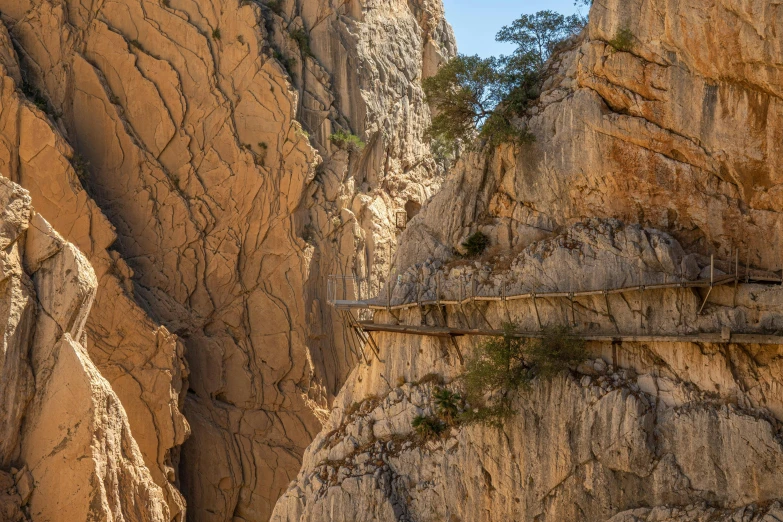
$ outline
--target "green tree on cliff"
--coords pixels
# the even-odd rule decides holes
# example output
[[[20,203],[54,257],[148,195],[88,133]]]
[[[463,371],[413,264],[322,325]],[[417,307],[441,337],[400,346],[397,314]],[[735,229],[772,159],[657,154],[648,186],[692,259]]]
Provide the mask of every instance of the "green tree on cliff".
[[[498,41],[516,44],[516,50],[509,56],[482,58],[478,56],[458,55],[440,69],[436,75],[423,81],[423,86],[428,102],[434,107],[436,115],[429,130],[430,137],[441,142],[469,142],[476,134],[480,140],[495,145],[505,142],[525,143],[532,140],[532,136],[515,121],[538,95],[540,79],[544,65],[558,43],[581,29],[585,21],[576,15],[567,17],[552,11],[541,11],[533,15],[524,15],[508,26],[503,27],[496,37]]]

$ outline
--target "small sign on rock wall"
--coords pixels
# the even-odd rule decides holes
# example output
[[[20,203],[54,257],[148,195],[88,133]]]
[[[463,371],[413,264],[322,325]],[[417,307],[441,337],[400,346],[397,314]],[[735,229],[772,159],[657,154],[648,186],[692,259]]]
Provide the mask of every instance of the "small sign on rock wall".
[[[405,229],[407,225],[408,216],[406,211],[402,210],[404,211],[397,211],[396,214],[396,224],[397,228],[401,229]]]

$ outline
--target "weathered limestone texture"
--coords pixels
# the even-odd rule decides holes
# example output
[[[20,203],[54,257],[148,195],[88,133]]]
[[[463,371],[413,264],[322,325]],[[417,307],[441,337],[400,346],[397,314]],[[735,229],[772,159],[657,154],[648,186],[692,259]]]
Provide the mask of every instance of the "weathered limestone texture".
[[[5,136],[0,155],[2,173],[30,190],[41,214],[87,254],[99,277],[97,303],[87,325],[89,353],[126,408],[134,435],[156,482],[165,489],[172,518],[184,518],[184,503],[175,488],[178,454],[189,428],[179,411],[184,406],[193,435],[183,446],[179,468],[190,519],[197,521],[264,520],[298,468],[303,450],[319,430],[327,409],[356,360],[325,303],[326,276],[335,272],[383,282],[397,238],[393,215],[400,209],[413,215],[438,187],[443,169],[433,160],[424,133],[430,117],[419,83],[456,51],[440,0],[320,2],[209,0],[205,2],[129,0],[107,2],[0,0],[0,11],[10,34],[0,58],[6,69],[7,99],[14,100],[20,86],[43,112],[27,104],[3,106]],[[338,130],[358,134],[368,145],[352,150],[329,139]],[[189,370],[180,361],[186,352]]]
[[[494,245],[502,249],[521,248],[563,226],[588,217],[611,217],[671,232],[688,251],[727,258],[739,248],[742,264],[777,270],[783,268],[783,167],[783,134],[783,52],[779,32],[783,15],[776,3],[767,1],[681,0],[595,0],[587,29],[553,58],[541,97],[526,123],[536,142],[519,148],[506,146],[465,156],[442,191],[423,209],[418,225],[408,228],[397,264],[403,268],[432,256],[442,259],[470,233],[479,228],[492,237]],[[631,52],[618,51],[608,44],[622,28],[634,34]]]
[[[443,168],[434,161],[425,134],[431,118],[420,83],[456,52],[454,39],[440,0],[413,1],[387,0],[379,1],[280,2],[277,12],[265,12],[273,47],[280,50],[289,62],[293,82],[301,96],[298,117],[310,132],[323,159],[304,204],[307,214],[302,217],[303,235],[316,249],[306,292],[311,303],[307,311],[311,329],[308,343],[329,395],[334,395],[357,359],[332,309],[321,305],[326,301],[326,279],[329,275],[354,276],[367,281],[363,296],[378,290],[386,280],[399,232],[394,222],[398,211],[412,217],[439,187]],[[367,143],[362,151],[329,138],[336,132],[354,133]],[[310,36],[306,46],[298,45],[290,36],[301,30]]]
[[[94,268],[99,285],[86,329],[89,341],[79,340],[88,350],[90,357],[120,399],[129,418],[134,437],[157,484],[164,489],[173,520],[184,520],[184,500],[175,487],[178,449],[190,430],[181,412],[185,393],[187,374],[182,344],[164,328],[152,322],[144,311],[134,302],[130,270],[118,254],[109,249],[116,238],[113,227],[81,186],[86,172],[83,162],[67,143],[54,121],[24,97],[19,90],[24,84],[16,56],[4,26],[0,27],[0,174],[24,186],[30,193],[39,216],[45,217],[55,230],[66,231],[66,238],[85,254]]]
[[[478,339],[458,336],[459,355],[451,340],[376,332],[379,357],[357,367],[341,393],[328,423],[307,451],[302,472],[276,506],[272,521],[298,522],[324,520],[427,521],[704,520],[775,520],[783,499],[783,360],[780,346],[670,342],[588,343],[593,359],[550,381],[537,380],[515,398],[515,414],[499,428],[460,424],[439,440],[423,442],[410,426],[415,416],[434,413],[433,391],[441,385],[459,390],[460,354],[468,358]],[[445,317],[435,306],[375,314],[377,323],[424,325],[496,328],[508,320],[535,331],[537,314],[544,324],[576,323],[577,332],[670,335],[708,331],[783,332],[783,289],[780,285],[742,284],[735,295],[733,287],[715,288],[708,306],[698,315],[703,295],[686,288],[648,290],[645,295],[613,294],[578,298],[572,313],[568,298],[539,299],[534,310],[532,301],[484,302],[445,307]],[[674,276],[681,265],[691,265],[697,277],[703,258],[686,255],[677,240],[659,231],[595,220],[577,225],[555,237],[532,244],[510,261],[510,268],[493,271],[491,264],[433,263],[424,268],[428,288],[437,276],[445,295],[452,290],[447,283],[468,274],[478,279],[480,295],[500,295],[499,280],[515,283],[515,294],[532,288],[563,292],[658,282]],[[406,289],[417,274],[411,268],[395,290],[395,302],[406,300]]]
[[[6,178],[0,178],[0,230],[0,256],[3,286],[2,306],[5,323],[4,348],[0,362],[0,385],[13,393],[3,396],[5,406],[11,401],[16,407],[0,410],[0,422],[10,436],[4,440],[0,461],[11,473],[0,474],[4,520],[28,520],[46,522],[69,520],[87,520],[163,522],[171,519],[164,491],[154,481],[132,436],[128,418],[119,399],[78,340],[86,339],[85,325],[99,285],[95,273],[83,254],[57,234],[41,216],[33,211],[29,193]]]
[[[734,273],[734,254],[755,272],[783,270],[783,179],[780,175],[783,75],[779,29],[783,14],[774,2],[707,0],[594,0],[588,27],[559,50],[549,65],[539,102],[522,121],[537,138],[532,144],[466,154],[400,237],[388,299],[394,304],[434,299],[436,289],[444,299],[538,292],[574,292],[709,279],[710,255],[716,255],[716,276]],[[423,442],[410,427],[415,416],[434,412],[433,390],[439,386],[459,388],[460,360],[472,354],[477,338],[446,339],[374,332],[380,355],[355,369],[340,394],[328,423],[306,452],[302,471],[276,506],[272,520],[294,522],[325,520],[426,521],[575,521],[778,520],[783,504],[783,411],[781,346],[706,342],[589,342],[590,361],[550,381],[538,380],[514,400],[517,413],[500,428],[460,424],[440,440]],[[701,311],[708,290],[674,288],[585,297],[483,302],[375,313],[380,323],[498,329],[509,320],[529,331],[548,324],[571,324],[584,334],[653,336],[737,332],[779,335],[783,330],[783,286],[753,283],[715,287]],[[478,230],[490,237],[490,250],[476,260],[457,259],[463,241]],[[607,43],[625,28],[633,34],[633,48],[621,52]]]

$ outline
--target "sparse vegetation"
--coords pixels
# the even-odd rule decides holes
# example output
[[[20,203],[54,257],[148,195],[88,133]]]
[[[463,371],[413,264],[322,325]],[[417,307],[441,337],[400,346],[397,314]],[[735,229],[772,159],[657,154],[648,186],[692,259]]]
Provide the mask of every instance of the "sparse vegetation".
[[[349,132],[347,132],[341,129],[329,136],[330,141],[339,147],[351,150],[361,151],[365,146],[365,142],[363,141],[357,136]]]
[[[259,151],[256,155],[255,160],[256,165],[265,166],[266,159],[268,151],[268,145],[264,142],[258,142]]]
[[[244,44],[245,42],[243,35],[237,35],[236,39],[240,44]]]
[[[164,7],[170,7],[170,1],[168,0],[162,0],[161,3]]]
[[[298,28],[289,32],[290,38],[295,41],[300,50],[304,56],[312,56],[312,52],[310,46],[310,38],[308,33],[302,28]]]
[[[76,174],[80,181],[85,182],[89,177],[89,169],[88,171],[89,164],[80,154],[76,153],[70,158],[70,162]]]
[[[459,148],[456,141],[448,141],[442,136],[437,136],[432,139],[431,144],[431,151],[436,162],[444,168],[444,170],[448,170],[455,161],[459,153]]]
[[[25,81],[22,85],[22,92],[36,107],[50,116],[54,116],[54,112],[51,107],[46,97],[38,90],[34,87],[29,82]]]
[[[316,232],[315,228],[312,224],[308,223],[304,225],[301,237],[305,242],[310,243],[314,241],[316,236]]]
[[[463,409],[464,402],[460,394],[444,388],[440,388],[435,391],[434,396],[437,413],[440,419],[444,421],[447,425],[452,426],[457,422],[458,417]]]
[[[282,0],[270,0],[266,5],[271,11],[279,16],[282,16],[283,12]]]
[[[143,48],[141,44],[138,40],[134,39],[133,39],[129,41],[130,46],[139,50],[142,50],[143,52]]]
[[[412,422],[412,426],[416,432],[422,439],[427,440],[438,438],[446,431],[447,427],[441,420],[433,416],[423,416],[419,415],[414,418]]]
[[[289,76],[293,77],[295,73],[293,69],[297,62],[296,58],[292,57],[287,57],[282,54],[279,50],[274,50],[274,58],[281,64],[288,74]]]
[[[221,38],[221,32],[219,28],[215,28],[212,32],[212,38],[217,41],[219,41]]]
[[[533,137],[518,120],[537,97],[545,63],[560,42],[581,30],[587,20],[577,15],[566,17],[552,11],[541,11],[532,15],[524,15],[508,26],[503,27],[496,37],[497,41],[515,44],[517,49],[509,56],[482,58],[475,56],[458,55],[439,70],[437,74],[425,80],[423,85],[427,101],[435,107],[437,113],[427,134],[433,139],[439,139],[448,143],[459,142],[468,143],[476,134],[480,141],[494,146],[504,142],[525,143],[532,141]]]
[[[480,256],[486,250],[490,243],[490,238],[480,231],[477,231],[469,236],[462,244],[462,246],[466,252],[466,257],[474,258]]]
[[[503,336],[491,338],[479,345],[467,362],[465,371],[461,378],[468,407],[466,412],[460,415],[460,421],[468,423],[477,422],[492,425],[499,425],[513,413],[512,402],[515,393],[528,386],[534,377],[548,379],[584,361],[587,356],[584,346],[584,341],[574,334],[568,326],[554,326],[543,328],[541,339],[525,340],[513,336],[517,326],[506,323]]]
[[[617,31],[614,37],[608,42],[616,51],[629,52],[633,49],[634,43],[634,34],[627,28],[622,28]]]

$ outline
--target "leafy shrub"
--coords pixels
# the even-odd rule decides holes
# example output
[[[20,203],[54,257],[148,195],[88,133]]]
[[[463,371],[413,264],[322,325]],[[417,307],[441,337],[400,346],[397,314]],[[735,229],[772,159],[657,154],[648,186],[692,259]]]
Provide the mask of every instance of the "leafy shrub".
[[[143,48],[141,44],[138,40],[134,39],[133,39],[129,41],[129,43],[130,45],[135,48],[143,51]]]
[[[525,353],[525,340],[513,336],[515,325],[511,324],[504,324],[504,336],[489,338],[478,346],[466,362],[466,369],[462,376],[463,384],[467,400],[472,407],[487,407],[492,398],[487,396],[498,394],[504,397],[523,386],[527,385],[532,377],[524,357]]]
[[[447,428],[445,424],[435,417],[429,416],[422,416],[420,415],[415,417],[412,422],[412,426],[420,437],[426,440],[437,438],[443,434]]]
[[[436,390],[434,394],[436,409],[439,418],[444,421],[447,425],[453,426],[456,422],[459,415],[462,409],[463,400],[461,396],[457,393],[444,388]]]
[[[360,151],[365,147],[365,143],[357,136],[341,129],[329,136],[330,141],[339,147]]]
[[[528,347],[527,352],[528,360],[534,367],[537,375],[546,378],[552,377],[572,366],[578,365],[587,358],[584,340],[574,335],[570,327],[554,325],[544,328],[543,337],[532,342]]]
[[[221,32],[219,28],[215,28],[212,32],[212,38],[215,40],[220,40],[221,38]]]
[[[269,1],[266,5],[271,11],[279,16],[282,16],[283,12],[282,0],[271,0],[273,1]]]
[[[630,52],[633,48],[634,44],[634,35],[628,28],[623,28],[618,30],[613,39],[608,42],[616,51]]]
[[[462,243],[462,247],[466,250],[467,257],[476,257],[482,254],[490,244],[490,238],[480,231],[477,231],[469,236],[466,241]]]
[[[310,46],[310,38],[308,33],[302,28],[298,28],[291,31],[289,33],[290,38],[295,41],[303,55],[308,56],[312,56],[312,52]]]
[[[466,369],[461,378],[469,406],[466,412],[460,415],[460,422],[477,422],[493,425],[502,424],[502,420],[514,413],[511,404],[514,392],[529,386],[532,379],[537,376],[547,379],[584,361],[587,356],[582,339],[573,334],[570,328],[565,326],[552,326],[544,328],[540,339],[526,340],[513,336],[517,326],[505,323],[503,336],[490,338],[478,346],[466,363]]]

